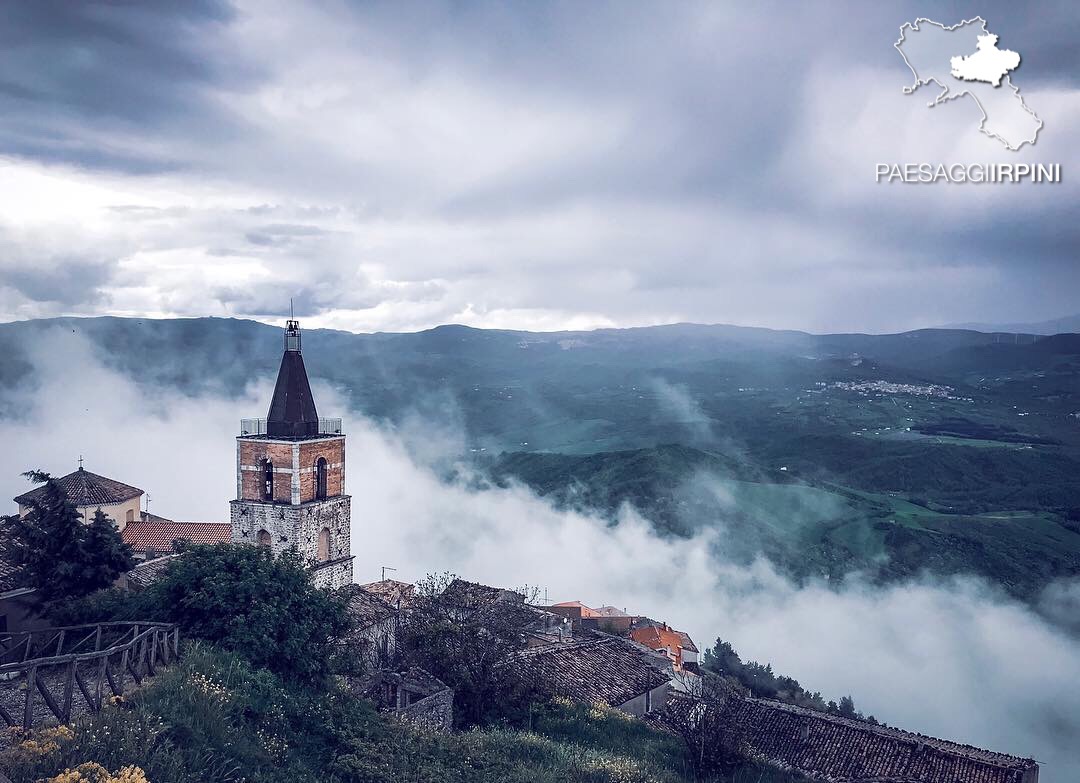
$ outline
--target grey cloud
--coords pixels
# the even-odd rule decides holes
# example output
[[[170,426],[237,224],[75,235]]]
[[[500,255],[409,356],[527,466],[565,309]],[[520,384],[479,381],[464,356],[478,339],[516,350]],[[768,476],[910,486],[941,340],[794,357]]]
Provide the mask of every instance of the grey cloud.
[[[21,266],[5,269],[2,278],[4,283],[13,288],[28,299],[38,302],[52,302],[67,307],[81,307],[87,305],[101,304],[103,299],[102,286],[111,279],[110,264],[99,260],[63,256],[50,259],[48,265]]]
[[[147,149],[110,147],[105,133],[127,136],[147,133],[177,140],[177,133],[221,134],[235,128],[235,120],[218,110],[206,93],[253,77],[249,65],[232,61],[220,46],[219,31],[235,17],[230,5],[215,0],[181,3],[155,2],[137,5],[100,2],[70,3],[50,0],[38,3],[8,3],[0,7],[0,113],[7,118],[0,126],[0,150],[30,157],[138,173],[179,168],[188,162],[182,149],[170,150],[158,140]]]
[[[525,327],[567,316],[626,325],[670,320],[729,321],[800,328],[886,330],[958,320],[1038,320],[1068,311],[1078,283],[1073,261],[1080,239],[1067,213],[1078,192],[1074,184],[1011,191],[1008,199],[968,189],[868,190],[874,159],[903,157],[912,147],[904,124],[920,115],[921,98],[889,103],[911,76],[893,47],[901,24],[927,12],[923,7],[842,3],[826,10],[776,3],[728,9],[706,3],[663,8],[647,3],[536,6],[426,2],[404,15],[395,3],[262,4],[240,10],[221,4],[132,7],[87,4],[4,8],[10,45],[0,56],[0,152],[133,174],[165,171],[177,191],[242,193],[251,206],[144,208],[118,200],[116,221],[143,223],[137,249],[208,255],[251,279],[253,262],[307,290],[318,313],[371,312],[336,324],[360,329],[405,328],[502,312],[511,324]],[[938,13],[946,23],[979,14],[1025,57],[1016,79],[1028,95],[1076,87],[1065,59],[1056,72],[1046,57],[1077,31],[1069,7],[1028,15],[1003,3],[986,7],[957,3]],[[1040,107],[1048,121],[1035,155],[1080,165],[1066,134],[1073,91]],[[1009,296],[986,289],[960,302],[947,289],[960,267],[1007,284]],[[244,293],[262,282],[212,286],[241,315],[279,299]],[[974,119],[962,105],[935,108],[934,121],[978,142]],[[152,263],[129,275],[124,285],[155,289]],[[200,302],[202,288],[157,302]],[[830,121],[848,130],[841,140],[820,128]],[[933,154],[968,157],[958,144]],[[391,306],[422,297],[423,309]]]

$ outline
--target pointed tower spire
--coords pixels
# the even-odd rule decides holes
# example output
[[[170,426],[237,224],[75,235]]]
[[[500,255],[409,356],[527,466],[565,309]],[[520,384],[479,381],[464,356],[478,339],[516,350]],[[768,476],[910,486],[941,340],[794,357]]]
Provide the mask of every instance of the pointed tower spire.
[[[301,336],[298,321],[289,319],[284,334],[284,351],[273,396],[267,416],[267,435],[281,437],[305,437],[318,435],[319,428],[318,415],[312,396],[301,351]]]

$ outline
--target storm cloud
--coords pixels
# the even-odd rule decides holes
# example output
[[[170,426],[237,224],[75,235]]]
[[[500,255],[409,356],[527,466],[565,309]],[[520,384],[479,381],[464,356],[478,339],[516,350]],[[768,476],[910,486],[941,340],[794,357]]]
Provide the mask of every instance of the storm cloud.
[[[737,323],[806,329],[886,331],[960,321],[1037,321],[1072,313],[1080,283],[1074,169],[1080,159],[1068,131],[1080,118],[1076,40],[1080,17],[1067,3],[1031,13],[1008,4],[952,4],[936,14],[948,25],[981,13],[1005,46],[1023,54],[1013,81],[1046,124],[1037,144],[1014,154],[978,131],[978,107],[967,98],[928,110],[926,95],[901,93],[913,78],[892,44],[922,6],[839,3],[827,9],[772,3],[744,5],[414,3],[239,3],[9,4],[0,11],[0,230],[17,238],[18,253],[0,257],[0,318],[65,314],[230,315],[274,319],[294,297],[312,324],[354,330],[411,330],[453,321],[479,326],[551,329],[688,321]],[[1064,183],[1048,186],[905,186],[874,183],[875,163],[932,161],[1062,163]],[[78,285],[57,275],[39,286],[13,258],[82,258],[86,248],[106,248],[90,297],[46,289]]]

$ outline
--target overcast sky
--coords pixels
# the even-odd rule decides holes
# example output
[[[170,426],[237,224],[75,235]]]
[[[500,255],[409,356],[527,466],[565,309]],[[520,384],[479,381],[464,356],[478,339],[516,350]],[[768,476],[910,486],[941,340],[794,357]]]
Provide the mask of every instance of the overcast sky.
[[[1045,125],[1036,144],[1014,153],[978,131],[979,108],[968,98],[927,110],[931,88],[903,95],[914,79],[894,47],[901,25],[928,11],[924,4],[782,4],[474,3],[194,2],[139,5],[29,2],[0,5],[0,320],[59,315],[236,316],[278,321],[292,296],[305,324],[361,331],[420,329],[451,322],[493,327],[555,329],[686,321],[736,323],[825,331],[891,331],[950,322],[1043,320],[1080,311],[1077,122],[1080,118],[1080,10],[1073,4],[936,4],[932,17],[949,25],[982,13],[1003,47],[1023,55],[1012,81]],[[984,186],[874,184],[875,163],[1060,162],[1064,183]]]

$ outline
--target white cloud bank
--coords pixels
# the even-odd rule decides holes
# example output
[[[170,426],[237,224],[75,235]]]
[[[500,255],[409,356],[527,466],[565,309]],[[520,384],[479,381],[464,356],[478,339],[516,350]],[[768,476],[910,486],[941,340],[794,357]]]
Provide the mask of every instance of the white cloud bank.
[[[380,565],[397,567],[396,577],[415,580],[427,572],[450,570],[471,579],[509,586],[527,583],[546,589],[551,599],[613,604],[663,619],[688,630],[703,647],[718,635],[733,642],[744,658],[765,661],[832,699],[850,692],[860,708],[893,725],[1039,759],[1044,783],[1073,783],[1080,775],[1075,739],[1080,733],[1080,643],[1065,630],[976,581],[916,582],[878,589],[854,581],[837,590],[819,582],[797,587],[762,562],[748,568],[724,563],[710,537],[661,541],[637,515],[625,511],[617,528],[580,513],[558,511],[523,487],[477,491],[442,482],[426,462],[441,451],[436,444],[454,444],[453,428],[409,426],[408,440],[355,415],[347,421],[349,440],[348,490],[353,498],[353,545],[358,580],[378,579]],[[56,332],[41,341],[36,352],[38,388],[24,403],[25,420],[0,420],[0,487],[10,498],[27,487],[17,473],[35,466],[61,474],[73,468],[79,452],[87,456],[88,468],[149,489],[155,512],[178,519],[224,519],[235,489],[233,439],[239,417],[261,413],[269,388],[250,388],[239,399],[191,398],[142,390],[101,365],[86,342],[71,333]],[[1077,593],[1073,587],[1061,584],[1051,598],[1063,606]],[[332,389],[316,390],[326,409],[334,408]],[[423,449],[411,447],[420,436],[429,441]]]

